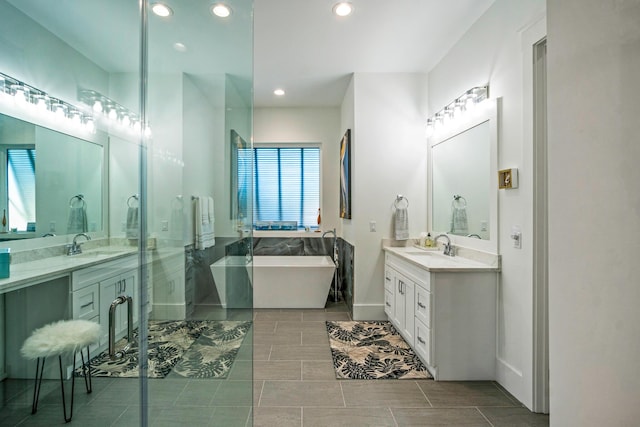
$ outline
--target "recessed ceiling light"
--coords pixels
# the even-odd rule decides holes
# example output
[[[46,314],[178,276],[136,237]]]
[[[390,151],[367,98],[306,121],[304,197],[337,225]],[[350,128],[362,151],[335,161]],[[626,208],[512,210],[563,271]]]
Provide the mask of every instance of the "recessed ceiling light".
[[[187,50],[187,48],[183,43],[177,42],[173,44],[174,49],[177,51],[182,52],[186,52]]]
[[[338,16],[342,17],[350,15],[353,11],[353,7],[351,3],[349,2],[338,2],[340,3],[336,3],[333,7],[333,13]]]
[[[277,89],[275,89],[273,93],[277,96],[283,96],[285,95],[285,91],[283,89],[279,88]]]
[[[231,12],[231,8],[228,6],[222,3],[216,3],[218,4],[214,4],[211,8],[211,12],[216,16],[223,18],[230,16]]]
[[[170,8],[166,5],[162,3],[154,3],[151,8],[153,12],[157,15],[161,17],[167,17],[173,14],[173,12],[171,8]]]

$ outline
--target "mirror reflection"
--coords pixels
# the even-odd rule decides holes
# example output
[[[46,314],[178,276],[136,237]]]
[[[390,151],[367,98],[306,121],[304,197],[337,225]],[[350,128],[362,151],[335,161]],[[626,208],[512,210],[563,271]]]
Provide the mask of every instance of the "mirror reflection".
[[[39,237],[49,233],[58,235],[82,232],[103,231],[103,177],[104,171],[103,146],[8,116],[0,114],[0,207],[2,211],[2,219],[0,223],[0,241]]]
[[[432,147],[432,203],[433,227],[435,231],[483,239],[490,239],[490,133],[489,122],[486,121],[439,143]]]

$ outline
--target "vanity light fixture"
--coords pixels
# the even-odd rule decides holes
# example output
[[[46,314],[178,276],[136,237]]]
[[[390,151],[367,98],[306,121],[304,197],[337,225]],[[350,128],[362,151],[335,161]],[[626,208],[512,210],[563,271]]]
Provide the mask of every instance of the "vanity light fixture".
[[[435,130],[440,127],[445,126],[455,118],[474,108],[489,97],[489,85],[473,87],[451,102],[427,120],[427,136],[432,135]]]
[[[38,114],[46,114],[53,115],[62,120],[67,120],[76,127],[83,127],[90,132],[95,132],[95,127],[93,117],[89,114],[64,101],[52,97],[45,92],[6,74],[0,72],[0,102],[13,100],[17,108],[30,109]]]
[[[155,3],[151,5],[151,9],[155,15],[162,17],[167,17],[172,15],[173,14],[173,10],[168,6],[162,3]]]
[[[344,17],[350,15],[353,11],[353,5],[349,2],[344,1],[335,4],[332,9],[334,14],[340,17]]]
[[[223,3],[217,3],[211,6],[211,13],[216,16],[218,17],[225,18],[229,17],[231,15],[232,11],[230,7]]]
[[[138,115],[111,99],[94,90],[86,89],[80,89],[78,92],[78,100],[82,103],[92,108],[97,117],[101,117],[112,125],[120,127],[138,134],[142,127],[141,121]],[[145,128],[145,136],[151,133],[147,125]],[[95,108],[98,104],[100,106],[99,111]]]
[[[279,96],[283,96],[285,95],[285,91],[283,89],[279,88],[278,88],[273,91],[274,95]]]

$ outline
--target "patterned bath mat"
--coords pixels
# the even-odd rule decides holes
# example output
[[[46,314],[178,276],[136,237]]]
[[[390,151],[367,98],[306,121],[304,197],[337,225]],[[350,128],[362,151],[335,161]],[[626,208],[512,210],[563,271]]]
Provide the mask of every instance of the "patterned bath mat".
[[[336,374],[336,378],[351,379],[427,379],[432,377],[424,365],[389,321],[373,321],[369,322],[353,321],[327,321],[326,325]]]
[[[234,321],[150,321],[148,341],[148,378],[163,378],[170,374],[174,377],[197,378],[225,378],[229,372],[239,348],[252,322]],[[92,375],[98,377],[139,377],[138,354],[138,328],[133,333],[133,343],[121,358],[111,360],[107,350],[91,360]],[[122,349],[126,343],[125,337],[116,344],[116,349]],[[82,375],[81,368],[77,368],[76,375]]]

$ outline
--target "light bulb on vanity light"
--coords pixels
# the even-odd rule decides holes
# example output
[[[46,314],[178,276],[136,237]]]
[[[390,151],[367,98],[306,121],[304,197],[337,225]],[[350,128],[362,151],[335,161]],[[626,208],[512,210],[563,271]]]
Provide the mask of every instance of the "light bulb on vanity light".
[[[29,89],[26,87],[20,84],[15,84],[13,85],[12,86],[13,94],[14,98],[17,103],[24,104],[28,102],[29,100]]]
[[[96,99],[92,107],[93,111],[97,113],[101,113],[103,111],[103,107],[102,102],[98,99]]]

